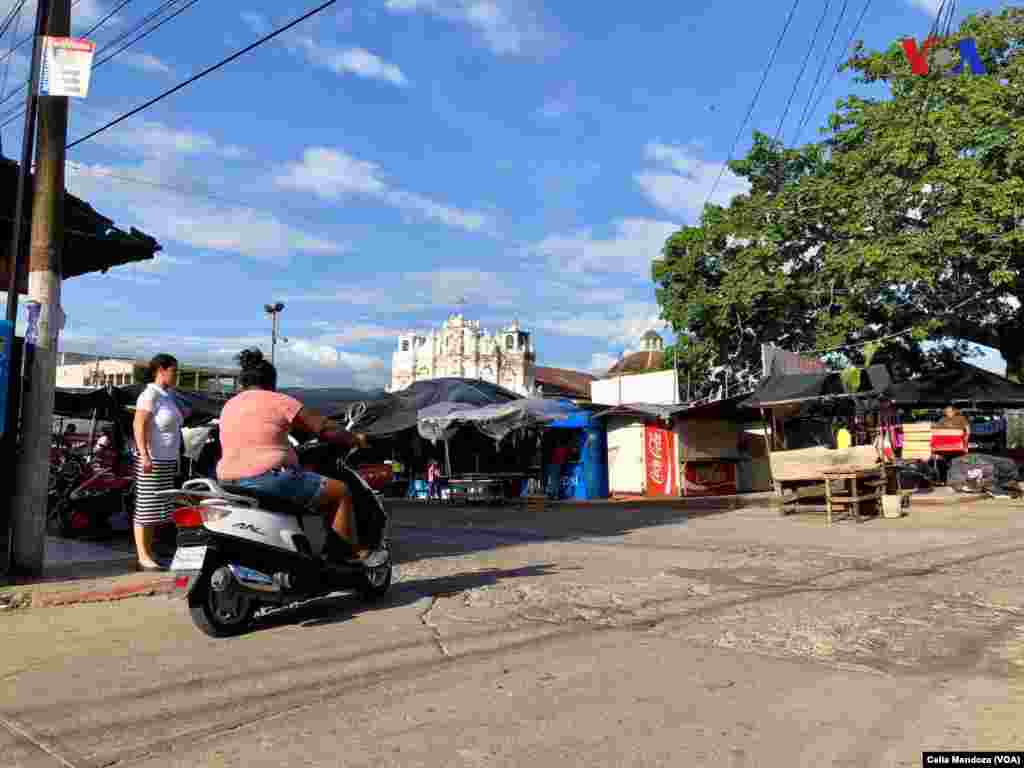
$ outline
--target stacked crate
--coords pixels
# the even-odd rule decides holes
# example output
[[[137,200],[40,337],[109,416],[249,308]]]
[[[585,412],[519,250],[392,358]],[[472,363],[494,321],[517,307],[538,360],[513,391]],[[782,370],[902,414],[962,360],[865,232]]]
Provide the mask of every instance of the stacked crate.
[[[932,424],[928,422],[907,424],[902,425],[903,438],[902,459],[909,461],[929,461],[932,456],[931,442],[932,438]]]

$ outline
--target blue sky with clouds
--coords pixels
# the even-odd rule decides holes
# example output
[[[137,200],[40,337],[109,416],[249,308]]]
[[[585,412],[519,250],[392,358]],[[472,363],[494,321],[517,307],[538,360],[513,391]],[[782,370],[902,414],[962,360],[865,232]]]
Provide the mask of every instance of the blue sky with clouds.
[[[64,284],[65,350],[145,355],[168,350],[184,360],[226,363],[245,344],[269,345],[268,300],[286,301],[281,325],[290,342],[277,351],[285,378],[291,384],[376,386],[386,382],[398,331],[434,326],[456,309],[492,328],[517,319],[534,332],[540,364],[598,370],[659,322],[649,265],[672,230],[694,221],[724,162],[791,3],[787,0],[756,3],[644,1],[635,5],[533,0],[368,0],[333,8],[154,107],[68,152],[68,187],[125,228],[132,225],[157,237],[165,249],[154,262],[70,280]],[[70,138],[75,139],[317,4],[203,1],[94,72],[89,98],[72,103]],[[834,101],[855,86],[848,75],[837,76],[800,136],[797,123],[823,59],[826,82],[865,0],[849,0],[832,49],[823,51],[844,3],[833,0],[782,133],[788,143],[812,138]],[[743,154],[753,128],[774,134],[825,4],[803,0],[737,153]],[[894,0],[873,4],[857,36],[874,48],[906,35],[924,38],[937,1]],[[161,4],[155,0],[134,0],[92,36],[101,49]],[[115,7],[115,0],[81,0],[74,10],[75,32],[86,29]],[[8,157],[20,147],[20,120],[2,130]],[[715,198],[723,202],[743,186],[726,171]],[[25,77],[25,57],[14,57],[7,89]],[[960,15],[985,6],[963,1]]]

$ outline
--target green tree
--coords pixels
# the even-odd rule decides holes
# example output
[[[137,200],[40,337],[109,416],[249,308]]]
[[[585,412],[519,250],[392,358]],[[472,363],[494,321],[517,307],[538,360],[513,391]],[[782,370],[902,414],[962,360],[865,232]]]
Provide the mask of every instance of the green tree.
[[[734,379],[750,381],[759,371],[761,342],[773,342],[792,350],[809,351],[879,340],[876,362],[916,365],[922,361],[921,341],[949,338],[996,347],[1006,358],[1010,375],[1024,375],[1024,55],[1024,8],[1010,6],[997,15],[981,14],[967,18],[957,32],[930,52],[953,51],[961,38],[974,38],[990,75],[949,75],[934,64],[929,76],[914,76],[897,41],[886,51],[868,52],[860,44],[847,66],[858,72],[861,83],[886,83],[890,97],[876,100],[852,96],[838,103],[821,142],[789,150],[758,133],[747,157],[729,164],[733,172],[749,181],[751,190],[724,207],[707,205],[698,226],[686,227],[669,238],[653,272],[663,316],[679,332],[687,330],[700,339],[707,372],[728,371]],[[856,348],[845,353],[855,365],[863,362]]]

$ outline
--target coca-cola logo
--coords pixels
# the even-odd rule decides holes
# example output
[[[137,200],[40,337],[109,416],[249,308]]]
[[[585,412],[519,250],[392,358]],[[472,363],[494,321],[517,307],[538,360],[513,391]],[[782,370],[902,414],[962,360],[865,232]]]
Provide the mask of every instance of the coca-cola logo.
[[[663,448],[663,442],[661,433],[654,431],[648,432],[648,442],[649,478],[656,484],[660,486],[664,486],[666,481],[667,468]]]

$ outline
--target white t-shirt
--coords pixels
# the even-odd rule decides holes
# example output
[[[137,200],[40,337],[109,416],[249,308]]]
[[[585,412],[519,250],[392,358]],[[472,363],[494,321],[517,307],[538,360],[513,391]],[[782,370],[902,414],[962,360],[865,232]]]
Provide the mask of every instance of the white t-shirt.
[[[148,421],[146,438],[151,457],[156,461],[177,461],[179,457],[181,434],[184,418],[173,397],[165,390],[151,382],[138,398],[136,405],[137,410],[151,412],[152,418]]]

